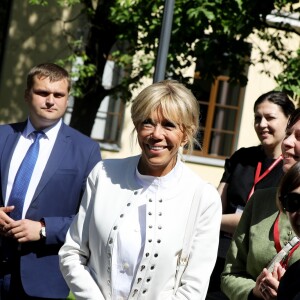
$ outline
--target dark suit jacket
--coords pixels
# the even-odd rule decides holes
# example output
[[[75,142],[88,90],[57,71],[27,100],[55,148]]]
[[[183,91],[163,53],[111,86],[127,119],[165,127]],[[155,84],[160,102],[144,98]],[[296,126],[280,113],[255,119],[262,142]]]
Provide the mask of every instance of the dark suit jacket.
[[[24,290],[29,296],[56,298],[66,298],[69,290],[59,270],[58,251],[64,242],[66,234],[73,217],[77,213],[85,186],[86,179],[92,168],[101,160],[100,149],[99,145],[94,141],[63,123],[60,129],[52,151],[25,218],[38,221],[44,219],[46,226],[47,238],[43,241],[24,243],[16,253],[20,258],[20,274]],[[4,206],[9,167],[12,155],[19,138],[26,125],[26,122],[0,126],[0,179],[1,185],[0,206]],[[1,238],[0,249],[2,253],[1,261],[8,261],[12,258],[4,250],[9,242],[7,238]]]

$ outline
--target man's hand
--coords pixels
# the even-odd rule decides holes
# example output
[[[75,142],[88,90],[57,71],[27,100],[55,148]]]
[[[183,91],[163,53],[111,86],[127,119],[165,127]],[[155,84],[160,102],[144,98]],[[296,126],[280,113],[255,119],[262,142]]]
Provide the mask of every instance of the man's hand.
[[[42,227],[42,223],[38,221],[34,221],[26,219],[25,219],[20,220],[11,222],[10,223],[5,225],[3,229],[6,233],[5,236],[14,238],[15,240],[16,238],[19,243],[21,243],[40,240],[40,231]]]
[[[6,235],[6,230],[5,232],[4,227],[14,221],[14,220],[7,215],[7,213],[10,213],[14,208],[14,206],[9,206],[5,207],[0,207],[0,235]]]

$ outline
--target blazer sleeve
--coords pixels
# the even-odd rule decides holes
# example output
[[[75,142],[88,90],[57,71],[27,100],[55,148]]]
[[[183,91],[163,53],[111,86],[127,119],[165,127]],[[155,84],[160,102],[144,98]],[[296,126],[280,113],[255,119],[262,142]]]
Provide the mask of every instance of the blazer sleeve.
[[[170,298],[173,300],[193,299],[204,300],[206,297],[210,276],[214,267],[216,261],[219,238],[219,234],[221,218],[221,202],[219,194],[214,187],[209,184],[203,187],[203,191],[200,200],[201,202],[200,211],[198,215],[195,231],[193,237],[190,255],[187,266],[181,278],[181,284],[176,292],[177,293]]]
[[[60,268],[66,282],[76,299],[80,300],[84,300],[88,299],[93,300],[103,300],[105,299],[94,279],[91,275],[92,270],[87,266],[90,253],[88,240],[90,239],[89,232],[89,222],[95,196],[95,181],[97,174],[98,167],[97,165],[88,178],[86,191],[83,197],[79,211],[74,220],[66,237],[66,242],[59,251],[60,263]]]
[[[82,197],[86,187],[86,182],[87,178],[92,170],[96,165],[98,162],[102,160],[101,156],[100,147],[98,143],[94,142],[91,144],[93,145],[90,151],[90,153],[86,166],[85,175],[85,179],[83,183],[81,197]]]

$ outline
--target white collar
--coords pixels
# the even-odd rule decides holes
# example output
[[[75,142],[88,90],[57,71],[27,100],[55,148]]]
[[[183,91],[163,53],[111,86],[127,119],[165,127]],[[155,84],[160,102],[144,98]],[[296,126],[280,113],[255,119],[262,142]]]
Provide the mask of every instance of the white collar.
[[[152,191],[157,191],[158,189],[162,192],[170,188],[170,186],[176,186],[181,176],[183,165],[182,161],[181,163],[179,156],[176,163],[176,164],[172,170],[167,174],[164,176],[159,177],[147,175],[143,175],[139,172],[137,167],[136,166],[135,175],[137,180],[139,184],[143,186],[144,190],[146,189]]]
[[[53,139],[56,138],[57,135],[60,128],[62,124],[62,120],[61,118],[58,122],[44,129],[43,132],[45,133],[45,137],[49,139]],[[30,136],[36,130],[33,126],[29,118],[26,126],[22,134],[25,138],[29,138],[29,134]]]

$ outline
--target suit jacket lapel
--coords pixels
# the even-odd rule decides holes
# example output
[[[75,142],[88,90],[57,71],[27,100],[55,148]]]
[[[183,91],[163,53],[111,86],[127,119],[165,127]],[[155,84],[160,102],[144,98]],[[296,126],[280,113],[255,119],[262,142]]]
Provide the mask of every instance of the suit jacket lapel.
[[[43,189],[47,183],[54,175],[57,170],[61,164],[62,159],[63,160],[71,145],[71,140],[69,136],[65,134],[65,129],[66,127],[63,123],[58,133],[57,138],[54,145],[48,161],[44,170],[43,174],[34,194],[31,204],[34,202],[39,194]]]

